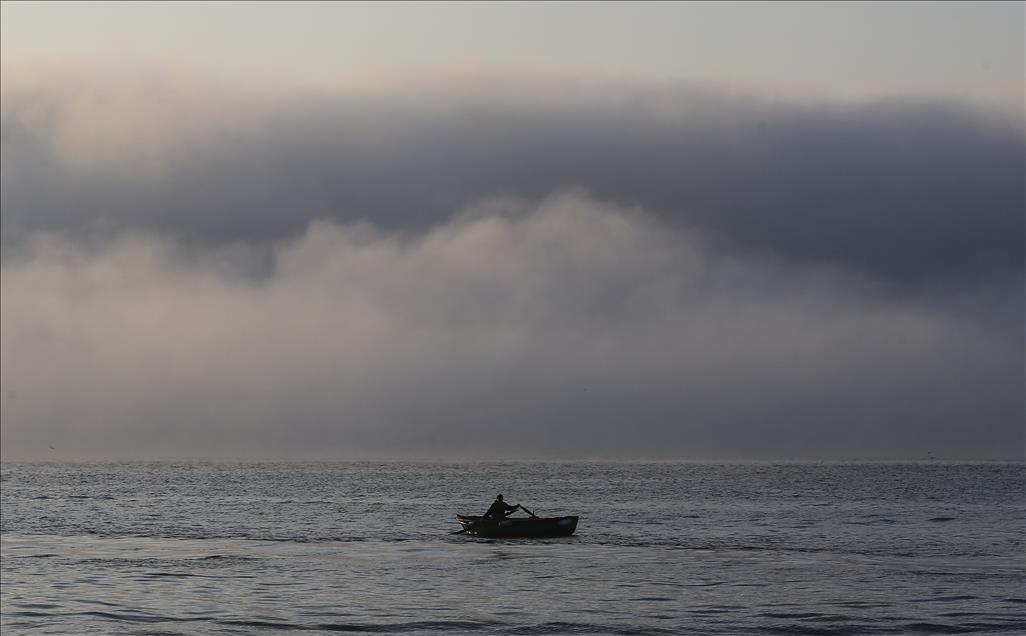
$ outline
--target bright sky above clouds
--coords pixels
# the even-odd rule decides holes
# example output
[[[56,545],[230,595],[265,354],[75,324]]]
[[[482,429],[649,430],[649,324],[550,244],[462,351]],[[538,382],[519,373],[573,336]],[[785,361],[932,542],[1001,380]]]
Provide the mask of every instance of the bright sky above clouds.
[[[2,53],[6,60],[29,59],[92,66],[178,65],[232,78],[285,87],[371,81],[378,73],[430,69],[507,68],[648,78],[682,78],[736,82],[782,91],[811,91],[834,96],[939,95],[1014,107],[1021,102],[1026,65],[1023,54],[1024,4],[1018,2],[824,3],[502,2],[477,3],[187,2],[3,2]]]

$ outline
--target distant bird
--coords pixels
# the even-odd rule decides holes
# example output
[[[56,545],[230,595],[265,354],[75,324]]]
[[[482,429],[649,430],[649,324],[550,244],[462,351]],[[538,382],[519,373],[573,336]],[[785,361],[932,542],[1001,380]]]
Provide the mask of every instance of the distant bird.
[[[50,445],[49,448],[51,451],[55,450],[55,447],[52,445]]]

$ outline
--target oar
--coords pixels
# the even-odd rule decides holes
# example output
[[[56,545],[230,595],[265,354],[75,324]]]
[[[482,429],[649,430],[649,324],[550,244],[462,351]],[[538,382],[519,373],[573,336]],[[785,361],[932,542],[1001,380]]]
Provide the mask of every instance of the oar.
[[[465,533],[478,525],[484,521],[484,518],[479,520],[471,523],[466,527],[458,531],[451,532],[450,535],[457,535]],[[521,509],[528,514],[533,518],[539,518],[534,513],[522,505],[519,505],[520,509]]]
[[[469,523],[466,527],[461,530],[452,532],[449,534],[453,535],[457,535],[462,534],[472,529],[486,520],[480,519],[477,521]]]
[[[518,506],[524,511],[534,518],[537,518],[537,515],[536,515],[521,504],[521,505]]]

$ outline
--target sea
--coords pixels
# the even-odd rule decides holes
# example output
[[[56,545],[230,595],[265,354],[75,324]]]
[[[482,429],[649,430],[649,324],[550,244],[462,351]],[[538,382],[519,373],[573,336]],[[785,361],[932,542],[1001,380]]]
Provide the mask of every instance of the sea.
[[[1021,634],[1026,632],[1026,469],[1023,463],[895,462],[598,463],[594,462],[232,462],[66,463],[4,463],[0,469],[0,628],[3,634],[126,634],[139,635],[372,633],[381,634]],[[577,534],[549,540],[488,540],[457,534],[456,513],[481,514],[498,493],[542,516],[580,515]]]

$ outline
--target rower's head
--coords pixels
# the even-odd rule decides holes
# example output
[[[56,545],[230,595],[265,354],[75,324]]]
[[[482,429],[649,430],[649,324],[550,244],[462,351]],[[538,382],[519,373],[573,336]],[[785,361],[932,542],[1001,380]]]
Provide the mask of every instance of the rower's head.
[[[501,501],[503,500],[503,496],[502,494],[498,494],[497,496],[496,494],[496,500]]]

